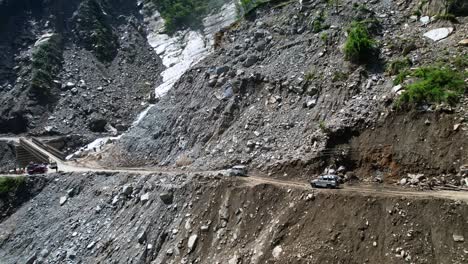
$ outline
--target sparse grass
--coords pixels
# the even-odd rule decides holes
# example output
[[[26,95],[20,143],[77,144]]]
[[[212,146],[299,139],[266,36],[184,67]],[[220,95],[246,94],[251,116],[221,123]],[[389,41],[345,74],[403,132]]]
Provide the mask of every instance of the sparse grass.
[[[388,64],[387,69],[388,74],[392,75],[396,75],[403,71],[404,70],[409,68],[412,64],[411,60],[409,58],[405,57],[405,58],[393,60]]]
[[[458,21],[455,15],[448,13],[446,14],[440,14],[435,16],[435,19],[440,20],[450,21],[450,22],[454,23],[458,23]]]
[[[468,77],[466,73],[462,73],[451,69],[446,66],[431,66],[427,67],[422,67],[415,70],[410,74],[417,80],[405,87],[405,91],[400,96],[400,97],[396,103],[399,106],[411,104],[415,105],[423,103],[440,103],[444,102],[453,105],[457,103],[460,96],[466,91],[466,85],[464,81],[464,78]]]
[[[329,28],[329,25],[324,24],[326,17],[325,12],[322,10],[317,12],[317,17],[313,20],[312,25],[312,32],[314,33],[318,33],[321,31]]]
[[[365,22],[358,22],[354,21],[356,22],[352,22],[348,30],[348,37],[345,44],[344,50],[346,59],[355,62],[362,62],[368,60],[373,53],[376,45],[376,41],[372,39],[369,33]]]
[[[316,78],[315,71],[311,70],[305,74],[305,80],[308,81],[314,80]]]
[[[348,78],[348,74],[344,72],[340,71],[336,71],[333,73],[332,82],[339,82],[337,81],[343,82],[347,80]]]
[[[325,32],[323,32],[320,36],[321,40],[325,42],[326,44],[328,40],[328,34]]]
[[[20,185],[24,184],[25,180],[25,177],[21,176],[20,177],[0,176],[0,195],[1,195],[15,191]]]
[[[146,0],[146,2],[152,2],[165,20],[165,28],[167,32],[171,34],[178,30],[187,28],[196,29],[202,28],[203,24],[202,21],[205,16],[214,10],[220,8],[224,2],[217,0]]]
[[[325,123],[325,121],[320,121],[319,124],[319,128],[322,132],[326,134],[329,133],[329,129]]]
[[[458,56],[453,59],[453,62],[452,62],[455,67],[460,70],[465,70],[463,69],[468,68],[468,55],[461,55],[463,56]]]

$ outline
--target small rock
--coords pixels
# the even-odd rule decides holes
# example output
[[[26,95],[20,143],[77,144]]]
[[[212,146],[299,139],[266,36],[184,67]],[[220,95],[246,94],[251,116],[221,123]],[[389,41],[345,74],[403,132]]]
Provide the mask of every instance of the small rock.
[[[402,90],[402,85],[400,84],[398,85],[397,85],[392,88],[392,92],[393,94],[397,94],[398,92]]]
[[[377,242],[375,240],[373,243],[373,247],[377,247]]]
[[[200,228],[201,231],[205,232],[209,230],[209,226],[207,225],[202,225]]]
[[[282,252],[283,251],[281,246],[277,246],[273,249],[272,254],[275,259],[278,259],[280,256]]]
[[[75,83],[71,82],[67,82],[65,86],[65,87],[69,89],[75,87]]]
[[[420,18],[419,21],[424,24],[428,24],[431,20],[429,16],[424,16]]]
[[[456,234],[453,234],[453,238],[454,242],[464,242],[464,236]]]
[[[188,251],[189,253],[192,252],[196,245],[198,238],[199,237],[195,234],[189,237],[188,244]]]
[[[222,66],[217,68],[216,69],[216,74],[221,75],[223,73],[225,73],[229,71],[230,70],[229,66]]]
[[[453,130],[456,131],[458,130],[461,124],[459,123],[458,123],[453,126]]]
[[[458,45],[468,47],[468,39],[464,39],[459,42],[458,41]]]
[[[245,67],[249,67],[253,65],[258,61],[258,57],[255,55],[251,55],[246,59],[247,60],[243,62],[243,66]]]
[[[166,205],[172,204],[173,200],[173,196],[172,192],[164,192],[159,195],[161,200],[166,204],[168,204]]]
[[[130,185],[126,185],[125,187],[124,185],[122,192],[123,194],[128,196],[129,195],[133,192],[133,187]]]
[[[426,124],[424,125],[430,125],[431,123],[427,118],[424,123]]]
[[[403,185],[401,186],[406,185],[407,181],[407,180],[408,179],[404,178],[400,180],[400,185]]]
[[[144,203],[148,201],[149,199],[149,193],[147,193],[143,194],[140,198],[140,200]]]
[[[67,258],[72,260],[76,258],[76,252],[73,250],[69,249],[68,251],[67,249]]]
[[[146,237],[147,237],[146,231],[144,231],[140,233],[137,237],[138,243],[142,244],[146,241]]]
[[[440,28],[432,30],[429,31],[424,34],[424,36],[433,40],[434,41],[439,41],[446,38],[453,32],[454,28],[453,27],[449,27],[447,28]]]
[[[173,255],[173,249],[171,249],[173,248],[169,249],[166,251],[166,255],[171,256]]]
[[[92,249],[94,246],[96,242],[94,241],[92,241],[92,242],[88,244],[86,248],[88,249]]]
[[[68,196],[62,196],[61,198],[60,196],[60,201],[59,201],[61,206],[65,204],[66,203],[68,198],[66,197]]]
[[[72,88],[71,91],[72,94],[76,95],[78,93],[78,89],[76,88]]]

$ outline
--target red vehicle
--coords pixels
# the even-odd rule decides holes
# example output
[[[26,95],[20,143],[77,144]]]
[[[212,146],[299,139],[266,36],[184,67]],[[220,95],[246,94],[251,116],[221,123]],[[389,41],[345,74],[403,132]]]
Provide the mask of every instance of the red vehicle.
[[[29,164],[27,167],[27,172],[29,175],[38,174],[42,174],[47,173],[47,166],[44,164]]]

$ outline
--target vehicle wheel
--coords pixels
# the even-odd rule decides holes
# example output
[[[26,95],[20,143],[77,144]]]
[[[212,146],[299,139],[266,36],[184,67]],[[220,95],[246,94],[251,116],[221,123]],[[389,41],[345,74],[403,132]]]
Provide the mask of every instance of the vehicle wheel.
[[[315,183],[311,183],[311,185],[313,188],[317,188],[316,187]]]
[[[328,188],[332,188],[332,186],[328,184],[325,186]]]

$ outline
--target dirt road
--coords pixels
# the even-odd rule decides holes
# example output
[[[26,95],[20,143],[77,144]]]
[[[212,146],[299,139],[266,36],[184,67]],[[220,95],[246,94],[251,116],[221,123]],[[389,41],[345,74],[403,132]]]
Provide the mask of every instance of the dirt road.
[[[377,195],[399,197],[425,198],[430,197],[457,200],[461,200],[468,203],[468,192],[460,191],[419,191],[404,189],[388,185],[381,184],[377,185],[363,185],[345,186],[337,190],[321,189],[313,189],[320,192],[336,192],[357,193],[365,195]],[[93,167],[78,161],[63,161],[55,157],[29,139],[24,139],[28,144],[44,154],[48,155],[52,161],[57,162],[60,171],[65,172],[118,172],[133,173],[145,175],[162,172],[165,173],[187,173],[187,171],[181,170],[169,170],[165,168],[105,168]],[[281,180],[251,175],[248,177],[244,177],[240,179],[249,185],[266,184],[270,184],[287,188],[311,189],[310,185],[306,182],[302,181],[286,180]],[[196,173],[208,176],[222,173],[222,171],[190,171],[190,173]]]

